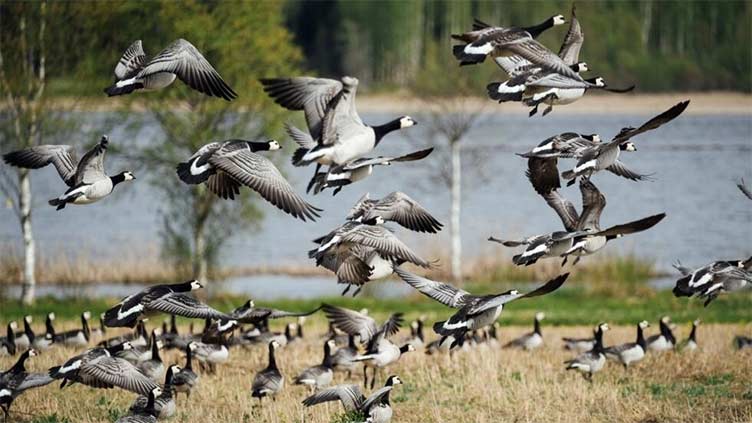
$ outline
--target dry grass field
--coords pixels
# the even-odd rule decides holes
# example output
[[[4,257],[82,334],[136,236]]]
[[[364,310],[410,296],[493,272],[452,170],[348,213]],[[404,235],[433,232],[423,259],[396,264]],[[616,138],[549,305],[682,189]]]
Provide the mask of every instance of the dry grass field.
[[[733,335],[752,333],[752,326],[735,324],[709,324],[700,326],[697,338],[701,348],[694,352],[649,354],[644,361],[628,371],[610,362],[590,385],[577,374],[565,371],[562,361],[572,356],[561,347],[560,336],[587,336],[592,328],[581,326],[544,327],[545,347],[533,352],[505,350],[484,345],[453,355],[427,356],[421,350],[407,355],[387,372],[399,375],[406,383],[393,390],[394,422],[682,422],[752,422],[752,350],[738,351],[732,347]],[[229,363],[219,368],[216,375],[202,375],[199,387],[189,400],[181,396],[178,402],[178,412],[173,421],[196,422],[339,422],[344,412],[337,402],[306,409],[300,403],[307,394],[307,388],[288,384],[301,369],[320,362],[325,322],[317,316],[306,327],[306,339],[283,348],[278,355],[278,362],[288,383],[276,402],[266,401],[262,407],[249,394],[254,372],[266,366],[266,348],[232,349]],[[29,422],[112,422],[126,410],[134,395],[127,392],[98,390],[76,385],[61,390],[55,384],[26,393],[15,401],[10,421]],[[75,354],[75,350],[57,347],[29,360],[28,370],[41,371]],[[634,340],[635,331],[631,326],[613,326],[605,337],[606,345]],[[528,331],[529,327],[504,327],[500,332],[501,343]],[[165,363],[183,362],[176,351],[164,353]],[[688,328],[683,325],[676,332],[679,339],[687,337]],[[8,368],[14,360],[0,357],[0,368]],[[72,319],[57,330],[76,327]],[[335,376],[335,383],[346,382],[342,373]],[[648,334],[657,333],[657,323],[648,330]],[[351,382],[362,384],[361,374]],[[385,375],[377,383],[383,383]]]

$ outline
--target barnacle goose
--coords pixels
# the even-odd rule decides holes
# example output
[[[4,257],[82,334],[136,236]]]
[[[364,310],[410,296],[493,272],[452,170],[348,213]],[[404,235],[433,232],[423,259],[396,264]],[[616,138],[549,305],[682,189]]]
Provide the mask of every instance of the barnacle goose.
[[[355,342],[355,336],[351,335],[346,335],[348,340],[347,345],[341,347],[336,350],[332,356],[332,367],[335,372],[347,372],[347,378],[350,378],[353,370],[355,370],[357,363],[354,359],[359,355],[359,351]],[[335,336],[330,339],[336,342]]]
[[[267,367],[256,374],[253,381],[251,391],[251,396],[258,398],[261,404],[262,398],[269,396],[273,398],[284,388],[284,377],[278,369],[275,357],[275,350],[281,346],[276,340],[272,340],[268,345],[268,357],[269,363]]]
[[[534,319],[534,330],[519,337],[511,341],[504,345],[505,348],[520,348],[526,350],[531,350],[536,349],[542,346],[544,342],[541,331],[540,323],[545,317],[545,313],[541,312],[536,312]]]
[[[28,389],[44,386],[54,381],[47,373],[30,373],[26,371],[25,364],[26,360],[39,354],[35,349],[29,349],[23,353],[12,367],[8,370],[0,373],[0,408],[4,411],[5,421],[7,421],[10,413],[10,409],[14,400]]]
[[[696,335],[697,329],[700,324],[700,320],[696,318],[692,323],[691,331],[687,339],[678,345],[678,348],[683,351],[694,351],[698,349],[698,345]]]
[[[744,260],[717,261],[694,270],[684,267],[678,261],[674,266],[683,276],[676,283],[673,292],[676,297],[686,296],[690,297],[695,296],[706,298],[704,305],[708,306],[720,293],[736,291],[752,284],[752,257]]]
[[[294,383],[300,385],[307,385],[313,390],[328,386],[331,382],[333,377],[333,366],[331,350],[335,347],[335,342],[332,340],[328,340],[324,342],[324,356],[321,364],[307,368],[300,373],[294,380]]]
[[[0,356],[14,356],[17,350],[16,337],[15,331],[17,328],[17,323],[14,321],[10,321],[7,326],[7,332],[6,337],[0,339]]]
[[[422,206],[416,201],[403,192],[395,191],[380,199],[370,199],[369,193],[364,194],[351,209],[345,219],[355,221],[369,221],[375,219],[378,215],[386,222],[393,221],[406,228],[417,232],[436,233],[442,229],[443,225],[436,219]]]
[[[663,351],[672,350],[676,347],[677,343],[670,326],[671,322],[669,316],[662,316],[659,322],[660,333],[655,335],[649,336],[646,340],[647,350],[652,351]]]
[[[125,95],[137,90],[158,90],[168,86],[178,78],[193,89],[210,96],[222,98],[228,101],[234,100],[237,95],[199,51],[189,41],[182,39],[178,39],[169,45],[150,60],[146,57],[141,40],[136,40],[125,52],[116,66],[114,72],[116,82],[103,90],[109,96]]]
[[[35,337],[34,331],[31,326],[32,320],[32,315],[26,315],[23,319],[23,330],[15,333],[15,343],[18,351],[22,351],[30,348]]]
[[[186,364],[177,374],[173,375],[172,384],[176,391],[176,397],[178,393],[185,393],[186,397],[190,397],[191,392],[195,389],[199,381],[199,376],[194,371],[192,365],[193,352],[198,348],[196,342],[190,342],[186,347]]]
[[[434,331],[443,337],[453,336],[455,340],[451,347],[463,344],[466,332],[483,328],[495,322],[503,310],[504,305],[518,299],[544,295],[552,292],[559,288],[566,280],[569,275],[568,273],[556,277],[533,291],[523,294],[516,290],[511,290],[503,293],[483,296],[475,295],[446,283],[433,281],[413,274],[400,268],[395,268],[395,273],[407,283],[423,294],[447,306],[458,309],[458,311],[447,320],[436,322],[433,327]]]
[[[576,358],[563,362],[567,365],[566,370],[576,370],[582,373],[584,378],[591,383],[593,374],[599,372],[604,366],[606,362],[606,357],[604,353],[603,340],[603,336],[604,332],[609,330],[608,324],[604,323],[600,323],[595,331],[593,346],[590,350],[579,355]]]
[[[593,337],[586,338],[582,338],[562,337],[563,345],[565,350],[574,351],[578,353],[586,352],[592,350],[595,344],[595,338],[596,330],[593,331]]]
[[[151,337],[150,353],[147,359],[139,362],[137,366],[142,373],[156,382],[161,380],[165,367],[159,352],[161,343],[157,338],[156,334],[153,330]]]
[[[254,190],[267,201],[286,213],[304,221],[317,219],[321,210],[303,200],[271,161],[256,152],[266,150],[276,150],[281,148],[277,141],[256,142],[234,139],[218,142],[212,142],[203,146],[185,162],[180,163],[177,167],[177,173],[180,179],[187,184],[193,185],[203,183],[214,193],[221,198],[234,200],[241,186],[246,186]]]
[[[356,110],[355,98],[359,82],[357,78],[345,76],[338,80],[304,77],[261,79],[264,90],[277,104],[290,110],[304,111],[308,134],[288,124],[288,132],[300,147],[293,153],[292,162],[295,166],[307,166],[314,162],[318,164],[307,190],[309,192],[322,165],[333,166],[342,165],[370,153],[388,133],[414,126],[417,122],[408,116],[402,116],[383,125],[371,126],[364,124]]]
[[[47,314],[45,321],[45,334],[42,336],[33,336],[32,343],[33,348],[39,351],[44,351],[50,348],[54,345],[56,332],[53,323],[56,317],[54,311]]]
[[[167,285],[157,285],[149,287],[133,295],[126,297],[117,304],[105,312],[105,325],[109,327],[135,327],[138,321],[147,316],[161,312],[189,318],[198,318],[203,319],[210,318],[231,320],[231,317],[210,307],[187,295],[185,293],[202,288],[201,284],[195,280],[180,283]]]
[[[132,411],[128,414],[119,418],[115,423],[156,423],[159,412],[156,408],[156,401],[163,393],[162,389],[157,386],[147,393],[148,397],[146,406],[135,411]]]
[[[77,329],[55,334],[55,343],[77,347],[84,347],[88,346],[91,334],[88,321],[91,317],[91,313],[88,311],[84,311],[81,315],[81,329]]]
[[[391,391],[396,385],[403,384],[403,382],[397,375],[390,375],[387,380],[384,387],[375,391],[367,398],[362,394],[357,385],[339,385],[322,390],[306,398],[302,403],[307,407],[325,402],[334,401],[340,401],[347,413],[361,413],[368,423],[390,423],[393,412],[391,408],[389,395]]]
[[[618,160],[621,151],[636,151],[636,146],[629,140],[637,135],[657,128],[671,121],[680,115],[687,107],[690,101],[686,100],[678,103],[659,115],[651,119],[638,128],[624,127],[609,143],[602,143],[584,152],[573,169],[561,173],[563,178],[570,180],[569,185],[573,184],[577,177],[581,176],[587,178],[599,171],[606,169],[614,164]]]
[[[627,369],[633,363],[640,361],[644,358],[646,351],[646,341],[644,337],[643,331],[651,325],[646,321],[641,321],[637,326],[637,334],[636,341],[634,342],[617,345],[609,347],[604,350],[606,357],[613,360],[618,361]]]
[[[174,378],[182,369],[177,365],[172,365],[167,369],[164,383],[161,394],[156,397],[154,401],[153,407],[157,414],[156,417],[162,419],[173,417],[176,411],[176,406],[174,396],[174,388],[173,384]],[[147,412],[151,409],[149,406],[149,400],[148,396],[140,396],[131,404],[129,411],[134,414]]]
[[[23,168],[36,169],[52,164],[61,178],[70,188],[62,195],[57,198],[49,200],[49,204],[61,210],[68,204],[89,204],[102,199],[111,194],[116,184],[136,179],[130,171],[125,171],[113,176],[106,176],[104,169],[104,160],[109,138],[104,134],[98,144],[88,151],[80,161],[76,161],[74,151],[70,145],[42,145],[30,147],[3,155],[4,161],[10,165]]]

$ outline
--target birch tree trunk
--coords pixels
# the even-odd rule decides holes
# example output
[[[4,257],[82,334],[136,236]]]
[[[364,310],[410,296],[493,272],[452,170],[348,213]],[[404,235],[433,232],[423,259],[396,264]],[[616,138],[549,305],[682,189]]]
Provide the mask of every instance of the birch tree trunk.
[[[451,267],[453,280],[458,283],[461,282],[462,274],[460,218],[461,208],[461,157],[460,142],[456,141],[451,143],[451,161],[452,165],[451,182],[451,243],[452,247],[451,252]]]
[[[19,213],[24,245],[24,255],[23,278],[21,301],[25,305],[29,305],[33,303],[35,298],[35,287],[36,283],[35,272],[35,243],[32,230],[31,199],[32,201],[30,178],[28,169],[22,169],[19,172]]]

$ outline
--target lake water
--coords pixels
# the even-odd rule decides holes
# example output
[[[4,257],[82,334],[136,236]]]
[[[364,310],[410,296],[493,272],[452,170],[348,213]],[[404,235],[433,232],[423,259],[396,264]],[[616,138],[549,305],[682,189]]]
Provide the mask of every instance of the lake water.
[[[612,242],[605,250],[606,254],[633,254],[655,261],[659,269],[669,271],[671,263],[678,259],[690,267],[714,260],[738,258],[752,255],[752,203],[737,190],[734,181],[742,176],[752,183],[752,115],[686,115],[659,129],[634,139],[639,151],[622,155],[622,160],[635,171],[655,174],[652,182],[635,183],[604,172],[592,178],[609,201],[600,221],[603,228],[666,211],[668,217],[653,229]],[[485,177],[478,177],[473,161],[465,160],[462,225],[464,254],[468,257],[491,254],[510,256],[512,252],[486,242],[488,235],[514,237],[562,229],[557,216],[533,190],[524,175],[527,162],[513,154],[530,148],[551,135],[567,131],[598,133],[607,140],[625,126],[637,126],[661,110],[641,115],[598,114],[566,114],[561,107],[545,118],[488,114],[462,142],[468,156],[481,154]],[[159,195],[148,183],[149,175],[139,173],[137,182],[121,186],[108,200],[88,206],[71,206],[59,212],[45,203],[65,189],[52,167],[32,172],[35,202],[34,227],[41,255],[73,254],[80,252],[110,258],[157,250],[161,220]],[[311,263],[305,253],[312,245],[310,240],[339,225],[350,206],[366,191],[376,198],[399,189],[425,205],[441,222],[448,223],[449,191],[435,171],[438,155],[422,161],[379,168],[371,178],[344,188],[335,198],[328,193],[306,198],[326,211],[316,223],[301,223],[263,202],[266,218],[257,232],[240,232],[232,238],[221,256],[225,265],[246,266]],[[379,155],[403,154],[433,144],[426,136],[426,125],[419,125],[404,132],[388,136],[378,148]],[[438,235],[421,235],[398,229],[398,236],[425,256],[450,253],[447,228]],[[0,244],[20,252],[22,245],[16,217],[11,208],[0,208]],[[294,168],[287,163],[284,170],[295,187],[302,192],[314,168]],[[329,279],[311,280],[310,291],[321,289],[321,294],[338,293],[341,289]],[[157,127],[146,124],[138,142],[146,142],[158,135]],[[129,167],[123,161],[111,156],[107,166],[110,174]],[[365,122],[381,123],[395,116],[363,112]],[[562,192],[579,206],[579,189],[575,185]],[[121,128],[112,130],[110,140],[117,144],[123,137]],[[265,278],[267,284],[281,284],[289,278]],[[82,119],[97,119],[96,114],[81,115]],[[297,289],[279,289],[293,296]],[[290,155],[291,147],[276,153]],[[257,195],[246,188],[241,195]],[[252,277],[241,284],[252,284]],[[561,169],[572,161],[559,164]]]

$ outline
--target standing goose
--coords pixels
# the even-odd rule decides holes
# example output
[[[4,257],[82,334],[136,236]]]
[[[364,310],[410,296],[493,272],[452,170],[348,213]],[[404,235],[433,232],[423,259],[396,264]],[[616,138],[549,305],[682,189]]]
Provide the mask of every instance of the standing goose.
[[[104,357],[113,357],[117,354],[123,351],[130,351],[133,347],[128,341],[115,346],[109,347],[98,347],[90,349],[81,354],[73,357],[66,361],[63,365],[50,368],[49,373],[51,377],[58,380],[62,380],[60,387],[69,386],[77,382],[96,387],[112,387],[97,382],[91,379],[86,379],[82,376],[81,369],[92,361]]]
[[[365,125],[356,111],[355,98],[359,80],[353,77],[345,76],[340,81],[329,79],[305,77],[261,79],[264,90],[277,104],[290,110],[304,111],[309,134],[288,125],[288,132],[301,147],[294,153],[292,161],[295,166],[305,166],[317,162],[314,179],[322,165],[332,166],[342,165],[370,153],[388,133],[413,126],[417,123],[410,116],[403,116],[382,125],[372,126]],[[313,178],[308,188],[312,187]]]
[[[676,283],[672,293],[677,297],[685,296],[690,297],[695,296],[707,298],[704,305],[708,306],[720,293],[737,291],[752,283],[752,257],[744,260],[717,261],[694,270],[684,267],[679,262],[673,266],[683,275]]]
[[[284,377],[279,370],[276,363],[275,354],[275,350],[281,346],[275,339],[268,344],[268,357],[269,363],[267,367],[255,375],[252,385],[252,397],[258,398],[261,404],[262,398],[269,396],[275,399],[276,395],[284,388]]]
[[[535,313],[534,324],[534,328],[533,332],[525,334],[511,341],[503,347],[508,348],[514,347],[517,348],[521,348],[525,350],[531,350],[536,349],[543,345],[544,342],[541,331],[540,323],[545,317],[545,313],[541,312]]]
[[[150,349],[151,353],[148,359],[141,361],[137,366],[142,373],[156,382],[157,382],[161,379],[165,369],[162,359],[159,353],[160,343],[157,339],[156,333],[153,331],[150,339],[151,343]]]
[[[215,69],[191,43],[183,39],[178,39],[148,61],[140,40],[135,41],[125,52],[116,66],[114,72],[116,82],[111,86],[103,90],[109,96],[127,95],[137,90],[157,90],[169,86],[177,77],[193,89],[210,96],[219,97],[231,102],[238,96],[223,79]]]
[[[56,333],[53,323],[56,317],[54,311],[47,314],[45,321],[45,334],[42,336],[34,336],[32,340],[32,347],[39,351],[44,351],[52,347],[55,341],[55,337]]]
[[[604,366],[606,362],[606,358],[603,345],[603,336],[604,332],[609,330],[609,326],[605,323],[600,323],[595,331],[594,343],[592,349],[579,355],[576,358],[563,362],[567,365],[566,370],[575,370],[582,373],[584,378],[588,381],[592,383],[592,378],[593,374],[599,372]]]
[[[130,413],[130,414],[121,417],[114,423],[156,423],[159,415],[159,412],[156,407],[157,398],[161,397],[163,393],[162,389],[157,386],[147,393],[148,396],[146,406]]]
[[[359,351],[355,342],[355,336],[351,335],[347,335],[348,342],[347,345],[336,350],[332,357],[332,366],[334,371],[347,372],[347,378],[349,379],[357,364],[355,358],[359,355]],[[333,336],[330,340],[336,340]]]
[[[72,330],[61,333],[55,335],[55,342],[57,343],[75,347],[84,347],[88,346],[91,334],[88,321],[91,317],[90,311],[86,311],[81,314],[81,321],[82,327],[79,329]]]
[[[605,349],[604,352],[607,358],[619,361],[627,370],[630,365],[643,359],[646,352],[646,342],[644,336],[643,331],[651,325],[646,321],[641,321],[637,326],[637,336],[635,342],[612,346]]]
[[[322,364],[310,367],[304,370],[294,379],[294,383],[298,385],[306,385],[310,387],[312,391],[328,386],[331,382],[333,377],[333,366],[331,349],[335,347],[335,341],[330,339],[324,342],[324,354]]]
[[[680,350],[685,351],[694,351],[698,349],[698,346],[696,336],[697,327],[700,325],[700,321],[701,320],[697,319],[692,322],[692,326],[690,334],[688,338],[680,344],[678,346]]]
[[[673,350],[677,344],[670,326],[670,319],[668,316],[664,316],[659,320],[660,333],[647,338],[646,341],[647,350],[652,351],[662,351]]]
[[[30,348],[35,337],[34,331],[31,326],[32,320],[32,315],[26,315],[23,319],[23,331],[15,333],[15,343],[17,350],[22,351]]]
[[[391,375],[387,380],[384,387],[374,392],[367,398],[362,394],[357,385],[339,385],[326,389],[320,391],[306,398],[302,403],[307,407],[325,402],[334,401],[340,401],[348,414],[353,413],[358,413],[363,415],[368,423],[390,423],[393,412],[391,408],[389,395],[394,386],[404,383],[397,375]]]
[[[172,383],[176,391],[180,393],[185,393],[187,397],[190,397],[191,391],[197,387],[199,380],[199,376],[193,371],[192,364],[192,359],[193,353],[197,348],[196,342],[190,342],[186,347],[186,365],[177,374],[173,375]]]
[[[209,372],[213,374],[216,372],[216,365],[226,363],[229,358],[228,340],[224,334],[220,334],[216,343],[195,342],[196,347],[194,352],[202,367],[208,367]],[[230,324],[234,326],[238,323],[232,319]]]
[[[447,283],[437,282],[415,275],[400,268],[395,268],[395,272],[408,284],[423,294],[447,306],[458,309],[459,310],[446,321],[436,322],[433,327],[435,332],[445,338],[451,336],[455,339],[452,348],[456,345],[462,346],[466,332],[484,328],[497,320],[503,309],[504,305],[521,298],[526,298],[544,295],[554,291],[560,287],[568,277],[569,273],[558,276],[533,291],[523,294],[516,290],[507,291],[499,294],[478,296],[453,286]]]
[[[338,166],[331,166],[327,172],[319,172],[314,177],[314,194],[318,194],[327,188],[336,187],[332,194],[335,195],[345,186],[366,178],[372,174],[375,166],[388,166],[394,163],[415,161],[420,160],[428,156],[434,149],[430,148],[395,157],[389,157],[381,156],[373,158],[359,158]]]
[[[49,204],[61,210],[68,204],[89,204],[102,199],[111,194],[116,184],[136,179],[130,171],[125,171],[113,176],[106,176],[104,169],[104,158],[108,143],[108,137],[104,134],[98,144],[88,151],[80,161],[76,162],[75,155],[71,146],[65,145],[42,145],[31,147],[5,154],[3,158],[6,163],[13,166],[32,169],[37,169],[53,163],[59,175],[70,188],[60,197],[50,200]]]
[[[29,389],[44,386],[54,381],[47,373],[28,373],[25,367],[25,363],[27,359],[38,355],[37,351],[33,349],[29,349],[22,354],[13,366],[8,370],[4,372],[0,372],[0,408],[4,411],[5,421],[8,421],[11,406],[15,399]]]
[[[584,338],[561,337],[564,344],[564,349],[572,351],[579,353],[586,352],[592,350],[595,345],[595,341],[596,330],[593,331],[593,337]]]
[[[174,416],[176,410],[176,406],[174,396],[174,388],[173,384],[174,378],[181,370],[180,366],[172,365],[167,370],[164,385],[161,394],[156,397],[154,401],[153,407],[156,412],[157,419],[165,419]],[[139,396],[132,404],[129,411],[134,414],[143,413],[152,409],[149,406],[149,398],[146,396]]]
[[[133,295],[126,297],[117,304],[105,312],[105,325],[109,327],[135,327],[139,321],[146,317],[160,312],[189,318],[208,319],[206,318],[231,320],[231,317],[185,294],[186,293],[203,287],[196,279],[182,283],[151,286]]]
[[[95,327],[90,329],[90,338],[93,342],[97,342],[103,339],[106,335],[107,330],[104,324],[104,313],[101,313],[99,317],[99,327]]]
[[[387,338],[397,333],[403,321],[402,313],[392,314],[388,320],[379,327],[374,319],[362,313],[348,309],[324,304],[323,310],[329,320],[339,329],[352,336],[358,336],[361,342],[367,344],[365,354],[358,356],[352,360],[359,362],[364,362],[364,387],[367,386],[368,380],[367,369],[372,366],[373,370],[371,382],[371,390],[373,388],[378,370],[384,368],[398,360],[403,353],[416,350],[410,343],[399,347]]]
[[[271,161],[256,152],[266,150],[276,150],[281,148],[277,141],[255,142],[232,139],[220,142],[213,142],[205,145],[186,161],[177,165],[177,174],[182,181],[192,185],[205,183],[210,190],[223,199],[233,199],[239,192],[240,186],[244,185],[254,190],[266,200],[284,212],[302,220],[315,220],[321,210],[307,203],[299,196],[277,168]]]
[[[381,225],[384,219],[378,216],[371,221],[362,222],[347,222],[330,233],[315,240],[319,247],[309,251],[309,257],[315,259],[317,264],[331,270],[337,275],[339,283],[344,283],[360,286],[371,280],[385,277],[392,273],[394,265],[409,262],[428,269],[431,264],[420,257],[401,241],[388,229]]]
[[[636,151],[636,146],[629,140],[637,135],[657,128],[679,116],[687,107],[690,101],[686,100],[675,105],[666,111],[648,121],[638,128],[623,128],[610,142],[600,144],[584,152],[573,169],[562,173],[563,178],[570,180],[569,184],[573,184],[577,177],[581,176],[587,178],[597,172],[608,168],[616,163],[622,150],[627,151]]]
[[[17,350],[16,337],[15,331],[17,328],[17,323],[14,321],[10,321],[7,326],[7,332],[6,337],[0,339],[0,356],[14,356]]]
[[[361,197],[358,201],[351,209],[346,218],[347,220],[360,222],[373,220],[377,217],[381,217],[385,222],[392,221],[412,231],[430,233],[436,233],[442,229],[443,225],[437,220],[422,206],[403,192],[395,191],[380,199],[370,199],[368,193]]]

